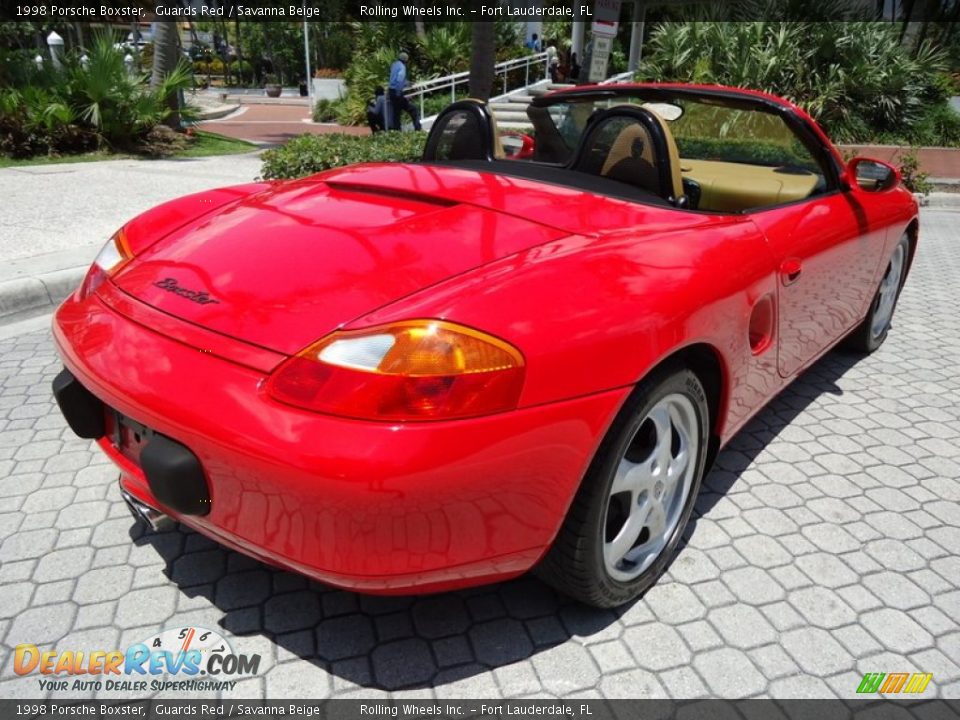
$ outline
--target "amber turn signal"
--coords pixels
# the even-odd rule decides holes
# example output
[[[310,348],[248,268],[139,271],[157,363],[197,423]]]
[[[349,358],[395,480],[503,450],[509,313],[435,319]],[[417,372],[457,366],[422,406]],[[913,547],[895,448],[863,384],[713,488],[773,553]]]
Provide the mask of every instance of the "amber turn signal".
[[[520,352],[508,343],[480,331],[450,322],[426,319],[401,322],[361,330],[334,332],[281,365],[267,382],[267,390],[276,400],[315,411],[370,420],[420,420],[462,418],[505,411],[516,407],[523,384],[524,360]]]

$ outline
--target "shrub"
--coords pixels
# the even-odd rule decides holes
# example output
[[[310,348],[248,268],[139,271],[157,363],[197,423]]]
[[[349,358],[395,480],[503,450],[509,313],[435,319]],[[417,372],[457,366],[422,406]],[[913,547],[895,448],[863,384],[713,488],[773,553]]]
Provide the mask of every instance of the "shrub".
[[[314,122],[323,123],[331,123],[337,121],[339,106],[342,102],[341,100],[334,100],[323,98],[316,102],[313,109],[312,118]]]
[[[901,150],[900,157],[900,164],[899,168],[904,186],[912,192],[927,195],[933,189],[933,185],[928,181],[929,173],[920,171],[917,148],[913,147],[908,150]]]
[[[913,53],[900,45],[896,27],[891,23],[869,22],[666,22],[654,29],[640,73],[644,79],[715,83],[760,89],[791,99],[812,114],[838,142],[869,142],[881,135],[909,137],[932,107],[944,106],[949,85],[946,53],[926,41]],[[948,131],[935,140],[943,143],[953,131],[942,123],[930,123],[930,134]]]
[[[338,79],[343,77],[343,73],[341,69],[324,67],[322,68],[317,68],[314,72],[314,78],[321,79]]]
[[[792,149],[778,143],[753,139],[702,137],[688,137],[677,135],[676,140],[681,156],[688,158],[708,159],[713,158],[722,158],[727,161],[773,166],[809,164],[809,153],[802,148]]]
[[[291,140],[283,146],[264,152],[261,172],[264,179],[281,179],[302,177],[332,168],[364,162],[407,162],[417,160],[422,156],[426,132],[383,132],[368,136],[357,136],[337,133],[321,135],[305,134]]]
[[[344,73],[344,77],[348,90],[346,98],[337,107],[337,122],[344,125],[363,125],[366,121],[366,105],[374,95],[374,91],[377,86],[387,87],[390,67],[396,56],[396,50],[388,47],[377,47],[364,51],[359,51]]]

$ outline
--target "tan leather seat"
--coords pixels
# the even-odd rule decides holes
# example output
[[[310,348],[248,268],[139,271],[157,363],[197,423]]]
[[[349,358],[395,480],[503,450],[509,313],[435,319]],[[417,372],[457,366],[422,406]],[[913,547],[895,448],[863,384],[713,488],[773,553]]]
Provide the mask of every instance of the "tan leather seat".
[[[615,138],[600,170],[600,175],[641,187],[656,195],[662,195],[660,183],[654,163],[653,143],[647,130],[636,121],[624,125]]]
[[[633,123],[624,127],[614,142],[603,168],[600,174],[625,182],[632,182],[657,195],[662,195],[665,190],[675,200],[683,196],[683,176],[680,171],[680,152],[677,148],[677,143],[666,120],[649,108],[643,108],[653,119],[660,128],[667,150],[667,155],[670,161],[670,188],[662,188],[655,169],[654,144],[647,129],[639,123]],[[641,142],[642,152],[634,153],[637,141]],[[635,105],[615,105],[615,107],[635,108]],[[640,176],[631,180],[629,173],[636,173]],[[628,161],[634,154],[638,155],[632,162]]]
[[[636,186],[665,199],[675,202],[684,196],[679,154],[676,143],[665,120],[653,111],[633,105],[619,105],[609,109],[612,115],[598,120],[599,126],[587,130],[592,148],[588,147],[575,164],[582,166],[576,169],[586,169],[591,165],[590,154],[609,142],[609,148],[599,167],[594,164],[592,171],[606,177]],[[666,153],[669,178],[665,180],[660,168],[664,159],[656,155]],[[662,136],[662,143],[652,136],[652,132]],[[646,119],[646,123],[636,116],[641,112]],[[617,135],[610,141],[610,132]],[[630,112],[618,114],[617,110]],[[604,134],[608,140],[601,139]]]

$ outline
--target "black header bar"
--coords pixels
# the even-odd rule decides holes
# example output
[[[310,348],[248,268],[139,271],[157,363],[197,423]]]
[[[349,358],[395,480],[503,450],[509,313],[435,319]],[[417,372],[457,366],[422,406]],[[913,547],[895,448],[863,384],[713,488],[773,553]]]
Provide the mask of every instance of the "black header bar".
[[[206,21],[224,20],[277,21],[442,22],[579,20],[589,22],[596,19],[595,0],[348,0],[344,3],[333,3],[323,0],[0,0],[0,20],[48,23],[67,22],[151,22],[159,20]],[[826,2],[815,0],[621,0],[620,22],[628,22],[643,17],[647,20],[816,21],[870,20],[892,22],[947,22],[960,20],[960,0],[940,0],[933,2],[902,0],[833,0]]]

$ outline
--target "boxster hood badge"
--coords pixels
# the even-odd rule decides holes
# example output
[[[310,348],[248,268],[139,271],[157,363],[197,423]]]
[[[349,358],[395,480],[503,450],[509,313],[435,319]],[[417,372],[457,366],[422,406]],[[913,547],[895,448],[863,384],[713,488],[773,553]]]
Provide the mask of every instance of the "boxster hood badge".
[[[179,285],[175,278],[168,277],[152,284],[161,289],[202,305],[211,304],[218,304],[220,301],[212,297],[205,291],[192,290]]]

